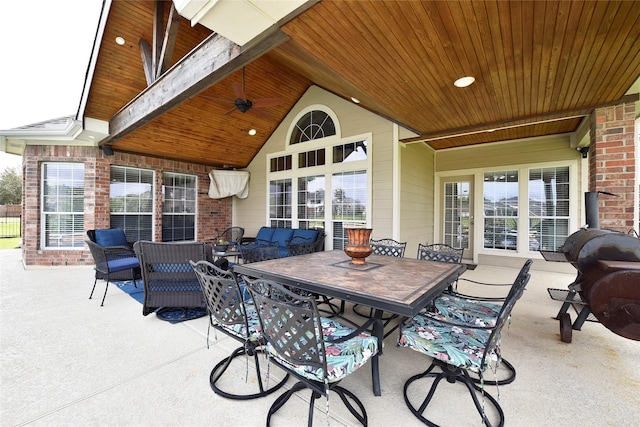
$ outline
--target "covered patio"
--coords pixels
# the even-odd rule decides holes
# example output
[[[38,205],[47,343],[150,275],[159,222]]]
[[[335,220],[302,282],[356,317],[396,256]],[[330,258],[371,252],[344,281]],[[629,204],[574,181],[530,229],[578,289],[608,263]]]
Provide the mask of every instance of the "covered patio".
[[[94,278],[91,266],[48,267],[24,267],[19,250],[0,251],[0,305],[1,373],[0,424],[8,426],[165,425],[198,425],[263,426],[267,412],[276,395],[245,402],[227,400],[213,393],[208,384],[210,370],[238,344],[221,333],[212,332],[210,349],[206,346],[207,317],[175,324],[159,320],[155,315],[142,316],[141,304],[114,286],[110,286],[103,308],[99,299],[87,299]],[[539,270],[534,266],[527,290],[515,308],[512,322],[503,339],[503,354],[518,368],[515,383],[498,388],[507,426],[553,425],[572,426],[597,425],[637,425],[640,421],[640,408],[636,397],[640,394],[640,343],[617,336],[599,324],[589,322],[573,334],[573,343],[560,342],[558,322],[553,319],[561,304],[548,298],[547,287],[565,288],[574,279],[574,275]],[[371,391],[371,376],[366,369],[348,378],[343,384],[356,393],[366,406],[370,425],[420,425],[406,407],[402,395],[402,386],[408,377],[425,369],[428,363],[425,357],[408,349],[396,347],[396,334],[387,337],[381,363],[382,396],[374,397]],[[453,412],[456,416],[456,425],[481,425],[464,389],[457,389],[433,406],[437,412],[447,415],[450,426]],[[508,282],[517,275],[517,269],[481,265],[464,275],[478,280]],[[307,416],[305,403],[286,407],[274,420],[275,425],[303,425]],[[330,401],[330,421],[333,426],[351,425],[338,398]],[[326,424],[323,399],[316,411],[316,425]],[[245,380],[245,369],[241,365],[235,373],[240,384]],[[487,390],[495,396],[495,387],[487,385]],[[277,368],[272,367],[271,375],[281,375]]]

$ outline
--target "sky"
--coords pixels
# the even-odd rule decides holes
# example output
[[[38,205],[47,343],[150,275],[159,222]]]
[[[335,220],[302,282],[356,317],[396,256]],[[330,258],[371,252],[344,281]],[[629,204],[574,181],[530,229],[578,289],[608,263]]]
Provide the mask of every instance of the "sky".
[[[74,116],[77,112],[98,24],[102,0],[1,0],[0,6],[0,129],[4,130],[70,115]],[[0,172],[8,166],[17,166],[21,164],[21,157],[0,152]]]

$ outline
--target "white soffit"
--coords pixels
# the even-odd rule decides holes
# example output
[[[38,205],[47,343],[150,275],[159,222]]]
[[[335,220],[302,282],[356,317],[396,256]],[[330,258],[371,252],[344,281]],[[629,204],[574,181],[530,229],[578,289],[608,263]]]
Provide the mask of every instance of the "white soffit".
[[[306,2],[306,0],[174,0],[176,9],[180,15],[190,20],[192,25],[200,24],[241,46],[245,44]]]

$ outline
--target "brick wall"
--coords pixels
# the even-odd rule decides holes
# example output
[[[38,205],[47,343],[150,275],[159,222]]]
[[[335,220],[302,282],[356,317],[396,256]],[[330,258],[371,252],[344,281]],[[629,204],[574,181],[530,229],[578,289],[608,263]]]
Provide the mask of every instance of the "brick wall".
[[[211,167],[143,156],[117,153],[113,156],[105,156],[97,147],[43,146],[27,146],[24,156],[23,173],[23,237],[22,254],[25,265],[93,265],[93,259],[87,247],[82,250],[45,250],[41,248],[41,217],[40,212],[41,194],[41,163],[48,161],[84,162],[85,170],[85,210],[84,214],[85,230],[97,228],[109,228],[109,186],[111,165],[151,169],[155,171],[154,240],[160,241],[162,234],[162,172],[170,172],[190,174],[198,176],[198,212],[196,227],[198,241],[211,241],[218,234],[216,229],[221,231],[231,226],[232,210],[232,198],[215,200],[208,197],[209,178],[208,173]]]
[[[630,102],[596,109],[592,115],[591,128],[591,142],[589,154],[589,191],[604,191],[616,194],[618,197],[603,195],[599,195],[599,216],[600,228],[612,229],[626,232],[631,229],[635,228],[634,217],[635,210],[639,208],[636,196],[638,185],[635,181],[635,169],[636,165],[634,141],[635,106],[634,102]]]

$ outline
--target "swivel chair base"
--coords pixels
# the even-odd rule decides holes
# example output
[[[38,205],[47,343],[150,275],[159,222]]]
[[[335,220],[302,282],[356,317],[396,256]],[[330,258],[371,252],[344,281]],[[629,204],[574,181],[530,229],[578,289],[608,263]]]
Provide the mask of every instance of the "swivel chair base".
[[[488,419],[484,410],[483,404],[478,397],[478,393],[495,408],[499,417],[498,427],[504,426],[504,413],[497,400],[486,391],[475,384],[473,380],[465,370],[447,364],[438,360],[434,359],[428,369],[422,373],[409,378],[404,385],[403,393],[405,402],[410,411],[422,422],[427,425],[433,427],[439,427],[436,423],[427,419],[423,414],[432,398],[440,381],[444,378],[448,382],[453,384],[459,382],[466,386],[473,400],[475,406],[482,419],[484,425],[491,427],[492,425]],[[410,385],[416,381],[428,377],[434,379],[428,394],[419,406],[415,406],[408,398],[407,391]],[[443,372],[431,372],[436,367],[440,367]]]
[[[265,387],[262,380],[257,350],[253,349],[248,350],[241,346],[234,350],[231,355],[219,362],[212,370],[210,376],[210,386],[215,393],[229,399],[240,400],[248,400],[266,396],[280,389],[288,380],[289,376],[288,372],[281,381],[267,387]],[[255,393],[241,394],[236,394],[223,390],[217,384],[218,381],[230,366],[232,361],[237,357],[247,354],[254,357],[254,361],[256,365],[256,371],[259,391]]]
[[[312,394],[309,405],[308,427],[311,427],[313,423],[313,415],[316,398],[317,399],[323,395],[301,381],[294,384],[292,388],[281,395],[276,399],[269,410],[266,425],[270,426],[271,417],[297,392],[306,388],[310,388]],[[346,389],[337,385],[330,387],[330,392],[337,394],[351,414],[364,426],[368,426],[368,417],[364,406],[358,398],[353,393]]]

